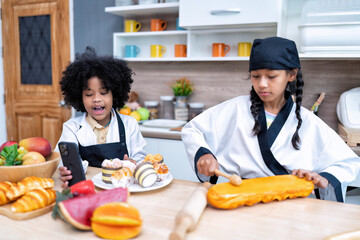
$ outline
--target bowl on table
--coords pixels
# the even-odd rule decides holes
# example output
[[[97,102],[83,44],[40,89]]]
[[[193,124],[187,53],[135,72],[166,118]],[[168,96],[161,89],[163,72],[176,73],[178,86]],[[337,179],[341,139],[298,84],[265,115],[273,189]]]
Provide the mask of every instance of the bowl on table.
[[[46,162],[29,165],[7,166],[0,166],[0,181],[18,182],[24,178],[29,176],[33,176],[47,178],[51,178],[54,174],[60,162],[61,158],[59,152],[53,152],[48,156],[46,158]]]

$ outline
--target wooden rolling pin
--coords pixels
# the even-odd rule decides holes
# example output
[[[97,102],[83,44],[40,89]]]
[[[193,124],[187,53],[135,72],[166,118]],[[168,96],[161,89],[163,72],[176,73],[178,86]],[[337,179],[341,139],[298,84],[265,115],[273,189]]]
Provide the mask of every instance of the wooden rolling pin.
[[[230,183],[236,186],[239,186],[240,185],[242,181],[241,177],[235,174],[231,175],[229,175],[220,171],[221,170],[215,169],[215,174],[218,175],[222,176],[229,179]]]
[[[211,185],[208,181],[203,184],[195,189],[191,196],[177,215],[175,219],[175,223],[174,228],[169,237],[169,240],[181,240],[185,238],[187,232],[193,231],[196,227],[200,217],[201,217],[202,213],[207,205],[207,192]]]

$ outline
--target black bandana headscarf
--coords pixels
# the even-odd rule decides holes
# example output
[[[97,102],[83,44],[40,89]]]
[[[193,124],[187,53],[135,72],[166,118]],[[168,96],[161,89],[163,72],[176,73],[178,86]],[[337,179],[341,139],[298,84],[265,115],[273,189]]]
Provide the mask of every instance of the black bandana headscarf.
[[[255,39],[251,50],[249,67],[249,71],[260,69],[283,70],[290,70],[296,68],[301,68],[298,53],[295,42],[284,38],[276,37],[269,37],[271,38],[259,39]]]

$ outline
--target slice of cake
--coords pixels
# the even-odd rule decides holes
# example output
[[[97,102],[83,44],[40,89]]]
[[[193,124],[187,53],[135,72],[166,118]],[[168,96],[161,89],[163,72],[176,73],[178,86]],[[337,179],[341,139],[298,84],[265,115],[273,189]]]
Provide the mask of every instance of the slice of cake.
[[[111,177],[114,172],[122,168],[123,165],[121,160],[117,158],[113,158],[115,159],[109,159],[111,160],[105,159],[102,163],[102,181],[106,183],[112,183],[111,181]]]
[[[155,184],[157,180],[158,177],[154,169],[152,164],[149,162],[141,162],[136,166],[134,174],[135,178],[141,186],[146,187],[144,188],[149,187]]]

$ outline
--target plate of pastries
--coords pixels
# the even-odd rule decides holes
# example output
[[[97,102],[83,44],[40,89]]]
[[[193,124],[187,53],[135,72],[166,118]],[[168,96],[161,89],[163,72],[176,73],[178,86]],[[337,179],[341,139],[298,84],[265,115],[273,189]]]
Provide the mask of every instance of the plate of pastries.
[[[102,164],[102,172],[95,175],[92,180],[97,187],[104,189],[112,189],[118,187],[127,187],[130,192],[140,192],[149,191],[165,187],[172,182],[173,178],[168,167],[164,162],[164,157],[160,154],[147,154],[143,160],[136,163],[126,160],[121,160],[117,158],[111,159],[105,159]]]
[[[46,178],[32,176],[26,177],[18,182],[14,183],[7,181],[0,181],[0,214],[4,215],[13,219],[20,220],[27,219],[44,214],[45,213],[51,211],[51,210],[55,203],[56,197],[56,192],[57,191],[53,190],[54,184],[54,180],[51,178]]]

